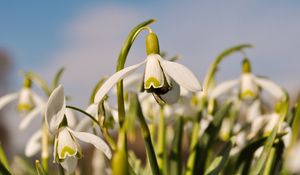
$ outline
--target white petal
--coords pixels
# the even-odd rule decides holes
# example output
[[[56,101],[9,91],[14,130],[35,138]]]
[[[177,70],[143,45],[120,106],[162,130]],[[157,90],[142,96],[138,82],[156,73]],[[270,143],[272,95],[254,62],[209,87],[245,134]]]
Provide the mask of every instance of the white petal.
[[[147,61],[145,70],[144,83],[144,88],[146,89],[150,89],[151,87],[156,88],[158,88],[163,87],[164,83],[164,74],[157,58],[157,55],[159,58],[159,55],[155,54],[152,54],[147,57]]]
[[[42,132],[43,131],[39,130],[33,134],[30,138],[26,144],[25,149],[25,156],[30,157],[31,157],[36,154],[41,150],[41,142]]]
[[[60,84],[51,94],[47,103],[45,114],[46,123],[51,133],[55,133],[57,130],[59,125],[63,119],[65,112],[66,109],[64,92],[63,88]]]
[[[257,135],[257,134],[263,127],[266,123],[266,118],[263,116],[258,116],[252,121],[251,125],[250,132],[248,136],[249,139],[251,139]]]
[[[269,80],[262,78],[256,77],[255,82],[256,80],[257,84],[263,88],[263,89],[267,90],[270,94],[274,96],[275,98],[280,99],[283,97],[284,97],[284,92],[281,87],[276,84],[273,82]]]
[[[143,76],[142,74],[133,74],[129,76],[123,81],[124,90],[125,89],[127,91],[136,91],[138,90],[139,92],[140,88],[141,84],[142,84]]]
[[[18,98],[19,93],[13,93],[5,95],[0,98],[0,110],[6,105],[14,100]]]
[[[277,113],[273,113],[271,114],[263,116],[266,117],[267,123],[267,124],[264,129],[265,132],[271,132],[276,125],[279,121],[280,117]]]
[[[251,99],[257,96],[258,94],[258,87],[255,81],[255,76],[250,73],[243,73],[241,76],[241,97],[244,99]]]
[[[180,86],[174,81],[172,81],[172,89],[165,94],[159,96],[168,104],[173,104],[177,102],[180,96]]]
[[[94,103],[99,103],[102,99],[116,83],[120,80],[134,72],[137,69],[141,66],[146,63],[146,60],[142,62],[135,65],[130,66],[119,71],[114,74],[108,79],[107,79],[101,87],[97,92],[94,99]]]
[[[66,108],[65,114],[67,119],[68,125],[69,127],[74,128],[76,126],[77,122],[77,117],[73,111],[72,109]]]
[[[37,106],[26,115],[24,117],[20,123],[19,125],[19,129],[23,130],[23,129],[27,128],[27,127],[32,120],[40,114],[42,114],[44,109],[44,106]]]
[[[251,105],[248,110],[246,116],[246,118],[247,122],[251,122],[255,120],[257,117],[261,115],[260,106],[261,105],[260,100],[255,100]]]
[[[94,145],[97,149],[101,150],[107,157],[109,159],[111,159],[112,155],[111,151],[108,145],[99,137],[89,133],[81,132],[74,131],[69,128],[68,129],[75,137],[84,142],[90,143],[90,144]]]
[[[70,174],[74,172],[76,168],[77,164],[77,158],[73,157],[68,157],[66,158],[65,158],[63,162],[60,163],[62,166],[67,172],[67,174]]]
[[[210,98],[213,99],[214,99],[223,94],[229,91],[230,90],[240,82],[238,81],[240,80],[236,79],[234,80],[224,81],[226,82],[221,83],[214,88],[209,95]]]
[[[188,90],[193,92],[200,91],[202,89],[199,81],[197,78],[189,69],[182,65],[177,63],[165,60],[161,58],[159,60],[164,72],[170,76],[173,79],[181,86],[182,86]]]
[[[75,156],[77,153],[78,149],[78,145],[67,128],[68,127],[63,127],[65,128],[61,128],[58,134],[57,141],[58,141],[57,150],[58,155],[59,159],[64,159],[67,157],[71,156]]]
[[[98,115],[98,104],[91,104],[90,107],[89,105],[85,111],[92,116],[95,117]]]
[[[20,92],[19,99],[19,104],[24,104],[30,106],[28,107],[33,107],[35,105],[33,101],[32,92],[30,88],[22,88]]]
[[[87,131],[92,126],[93,122],[90,118],[86,117],[87,118],[84,118],[81,120],[80,121],[76,127],[75,130],[78,131]]]

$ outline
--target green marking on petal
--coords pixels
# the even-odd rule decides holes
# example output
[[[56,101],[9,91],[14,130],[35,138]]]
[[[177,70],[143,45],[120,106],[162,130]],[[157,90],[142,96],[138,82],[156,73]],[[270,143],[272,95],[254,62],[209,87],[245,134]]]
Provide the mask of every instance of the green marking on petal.
[[[146,81],[144,85],[145,85],[145,89],[147,89],[151,88],[151,86],[154,88],[158,88],[162,87],[162,86],[161,82],[154,77],[149,77]]]
[[[66,154],[73,155],[77,152],[76,151],[70,147],[68,146],[64,146],[61,153],[60,152],[60,157],[65,158]]]
[[[249,90],[245,90],[241,95],[242,98],[251,97],[256,97],[256,93],[255,95],[251,90],[247,89]]]
[[[27,112],[31,110],[32,108],[32,106],[30,104],[26,103],[20,103],[19,105],[18,103],[17,110],[20,112]]]

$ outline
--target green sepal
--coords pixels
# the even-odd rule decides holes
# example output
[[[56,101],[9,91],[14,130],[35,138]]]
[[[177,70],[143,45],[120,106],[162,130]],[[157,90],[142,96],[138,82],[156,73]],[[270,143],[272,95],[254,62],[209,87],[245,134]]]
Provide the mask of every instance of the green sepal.
[[[146,37],[146,49],[147,55],[154,54],[160,54],[160,51],[158,38],[156,34],[152,32],[150,32]]]

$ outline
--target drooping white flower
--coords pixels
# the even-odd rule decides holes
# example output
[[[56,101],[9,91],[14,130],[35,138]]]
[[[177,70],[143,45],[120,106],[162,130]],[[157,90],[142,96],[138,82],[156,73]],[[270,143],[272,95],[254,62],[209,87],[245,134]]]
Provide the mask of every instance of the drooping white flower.
[[[248,60],[246,58],[246,62],[244,59],[243,66],[243,72],[240,77],[241,78],[237,79],[226,81],[222,83],[215,87],[209,95],[209,97],[213,99],[232,90],[234,87],[239,86],[239,94],[241,98],[247,100],[251,100],[257,97],[260,88],[267,91],[271,95],[275,98],[277,99],[281,99],[285,96],[284,92],[280,86],[279,86],[275,83],[265,78],[263,78],[253,75],[250,71],[250,67],[249,69],[250,64]],[[245,67],[247,67],[246,71]]]
[[[26,79],[25,78],[24,85],[19,92],[17,92],[5,95],[1,97],[0,98],[0,110],[7,105],[12,102],[18,99],[18,103],[17,108],[21,115],[22,119],[19,125],[19,129],[26,129],[30,122],[40,114],[42,114],[45,106],[45,103],[43,99],[34,92],[32,91],[31,86],[30,80]]]
[[[96,94],[94,101],[95,103],[99,103],[103,98],[116,83],[121,80],[130,75],[138,69],[144,65],[146,65],[145,70],[143,84],[143,89],[148,92],[151,92],[157,100],[162,100],[163,102],[171,104],[176,102],[180,94],[180,86],[181,86],[192,92],[201,91],[201,85],[196,77],[189,69],[182,65],[174,62],[163,59],[159,54],[158,40],[155,34],[150,32],[147,37],[155,37],[154,39],[152,38],[151,41],[156,41],[156,43],[149,44],[146,41],[147,54],[148,54],[147,58],[143,62],[130,66],[119,71],[112,75],[101,87]],[[149,51],[148,47],[151,47],[150,51]]]
[[[99,137],[95,135],[89,133],[83,132],[79,132],[72,130],[68,125],[68,121],[66,116],[65,118],[66,112],[66,105],[63,87],[60,84],[52,93],[49,98],[46,108],[45,118],[49,131],[55,136],[54,151],[54,158],[55,162],[59,163],[69,172],[73,172],[77,164],[77,159],[80,158],[81,152],[80,153],[81,148],[77,141],[77,139],[91,144],[95,146],[96,148],[100,150],[105,154],[107,158],[111,159],[112,154],[110,149],[108,145]]]
[[[25,156],[30,157],[34,156],[35,155],[41,151],[42,133],[42,131],[40,130],[38,130],[29,138],[25,146]],[[66,111],[66,117],[68,122],[68,126],[71,128],[74,128],[77,123],[77,118],[73,111],[67,108]],[[23,123],[25,123],[24,121]]]

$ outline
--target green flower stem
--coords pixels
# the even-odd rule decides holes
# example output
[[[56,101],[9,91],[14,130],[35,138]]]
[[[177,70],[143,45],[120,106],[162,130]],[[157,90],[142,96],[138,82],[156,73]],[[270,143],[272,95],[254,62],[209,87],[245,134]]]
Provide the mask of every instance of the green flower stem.
[[[83,110],[79,108],[73,106],[67,105],[66,108],[69,108],[75,110],[84,114],[92,120],[97,124],[99,125],[98,121],[92,116],[90,114]]]
[[[144,139],[147,155],[150,165],[152,172],[152,174],[159,175],[160,175],[159,167],[157,161],[155,152],[152,141],[150,131],[143,114],[142,111],[137,95],[136,95],[131,98],[131,101],[136,108],[137,116],[141,126],[142,134],[142,135]]]
[[[163,113],[163,106],[160,111],[160,119],[158,129],[158,136],[157,149],[158,165],[160,170],[160,174],[166,174],[165,164],[166,156],[166,132],[165,117]]]
[[[293,123],[292,126],[292,133],[291,146],[292,146],[296,143],[298,136],[299,132],[300,120],[300,96],[297,103],[297,105],[296,110]]]
[[[127,149],[127,145],[126,132],[124,127],[123,126],[125,119],[124,95],[123,88],[123,82],[122,80],[117,83],[117,95],[118,113],[120,129],[119,132],[118,146],[116,154],[114,159],[112,163],[113,163],[113,166],[117,166],[115,165],[114,164],[117,162],[122,163],[122,165],[119,164],[118,166],[122,166],[127,167],[124,171],[119,172],[115,172],[118,170],[113,170],[113,175],[117,175],[128,174],[128,170]],[[116,72],[121,70],[124,68],[127,57],[131,47],[134,41],[143,28],[155,21],[154,19],[150,19],[150,20],[143,22],[135,27],[129,34],[127,38],[124,43],[119,55],[116,68]],[[114,168],[117,169],[121,169],[118,167]],[[118,147],[121,145],[123,147]],[[126,161],[124,160],[126,157]]]
[[[109,144],[112,149],[112,150],[116,150],[116,144],[114,140],[109,133],[107,128],[104,125],[104,120],[100,119],[99,120],[98,122],[93,116],[92,116],[88,113],[81,109],[73,106],[66,106],[66,108],[69,108],[75,110],[84,114],[92,120],[98,125],[99,125],[100,128],[104,138],[105,138],[105,139]]]
[[[49,154],[49,138],[48,129],[46,125],[45,120],[43,120],[42,127],[42,153],[41,151],[42,166],[43,168],[46,173],[48,172],[48,168]]]
[[[200,127],[200,123],[199,122],[195,122],[193,126],[193,128],[191,140],[189,151],[190,149],[190,151],[187,163],[185,175],[193,175],[194,170],[195,166],[195,162],[197,155],[197,148],[199,144],[198,139]]]
[[[2,166],[4,166],[6,170],[11,171],[9,165],[6,155],[4,151],[1,142],[0,145],[0,163],[4,165]]]
[[[138,35],[142,30],[140,29],[143,29],[148,25],[154,22],[155,21],[154,19],[150,19],[150,20],[143,22],[136,26],[129,34],[123,45],[123,46],[119,54],[116,70],[116,72],[121,70],[124,68],[127,57],[130,49],[134,41]],[[117,94],[118,108],[119,122],[120,126],[122,126],[125,119],[124,99],[123,89],[123,85],[122,80],[117,83]]]
[[[120,128],[118,138],[117,150],[113,156],[112,161],[112,174],[115,175],[129,175],[129,171],[130,167],[129,168],[128,158],[126,138],[126,133],[124,128]]]
[[[204,84],[203,83],[203,88],[204,92],[208,92],[207,91],[211,85],[212,81],[213,82],[215,75],[216,71],[217,73],[219,63],[226,57],[235,52],[240,51],[245,48],[251,48],[252,46],[253,45],[245,44],[241,44],[243,45],[238,45],[225,50],[216,58],[209,68],[209,69],[205,77]]]
[[[182,171],[182,153],[181,148],[182,144],[183,128],[184,123],[183,121],[183,117],[179,117],[176,121],[175,128],[175,136],[172,143],[172,147],[170,157],[170,174],[175,175],[181,175]]]
[[[273,160],[275,157],[275,150],[276,152],[275,148],[272,148],[268,157],[264,170],[263,175],[270,175],[273,167],[272,164],[273,166]]]

